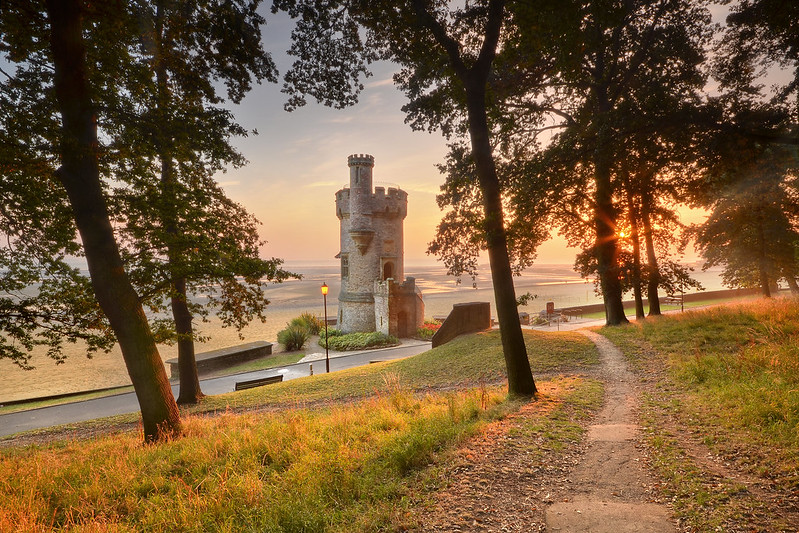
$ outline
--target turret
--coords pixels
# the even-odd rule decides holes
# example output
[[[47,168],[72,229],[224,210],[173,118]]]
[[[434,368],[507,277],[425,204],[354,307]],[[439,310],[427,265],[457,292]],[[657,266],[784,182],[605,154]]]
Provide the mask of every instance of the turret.
[[[396,186],[373,186],[374,157],[367,154],[356,154],[347,157],[350,173],[349,186],[336,192],[336,214],[341,224],[341,289],[339,296],[339,310],[338,323],[343,332],[384,330],[388,331],[389,323],[397,324],[396,316],[389,322],[389,308],[396,309],[387,302],[395,300],[388,294],[401,294],[391,289],[391,283],[400,282],[404,276],[403,253],[403,221],[407,213],[407,193]],[[376,287],[380,287],[380,309],[376,312]]]

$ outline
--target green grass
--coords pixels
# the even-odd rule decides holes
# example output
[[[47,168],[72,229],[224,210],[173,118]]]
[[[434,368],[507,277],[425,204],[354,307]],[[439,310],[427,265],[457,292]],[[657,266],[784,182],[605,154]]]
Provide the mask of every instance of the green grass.
[[[106,397],[123,393],[133,392],[133,386],[124,386],[102,391],[82,393],[60,398],[26,402],[7,406],[0,406],[0,414],[6,414],[28,410]],[[236,365],[213,372],[206,377],[216,377],[246,372],[269,369],[294,364],[305,356],[305,351],[299,352],[281,353]]]
[[[489,383],[505,379],[505,367],[498,330],[459,337],[444,345],[410,358],[365,366],[343,371],[309,377],[232,394],[210,397],[192,411],[204,411],[240,407],[290,404],[302,404],[332,399],[343,399],[370,395],[383,385],[383,373],[390,372],[417,390],[435,388],[478,385],[482,382]],[[599,363],[598,353],[594,345],[582,335],[570,332],[554,333],[524,330],[532,372],[549,372],[587,367]]]
[[[433,470],[443,468],[453,449],[492,422],[529,405],[540,410],[518,430],[541,436],[545,447],[555,449],[580,437],[578,422],[601,402],[601,384],[578,378],[538,380],[543,394],[540,402],[508,401],[505,386],[479,384],[502,375],[498,335],[492,333],[469,336],[409,359],[270,386],[261,390],[226,395],[218,401],[245,404],[259,408],[289,400],[294,407],[271,411],[226,412],[214,417],[186,415],[184,437],[155,445],[142,445],[139,432],[0,450],[0,531],[74,530],[79,531],[381,531],[402,529],[413,523],[413,511],[433,488],[429,483]],[[532,364],[565,371],[596,363],[596,351],[582,336],[529,334]],[[306,401],[363,396],[345,403],[323,403],[310,410],[301,406]]]
[[[213,373],[213,376],[220,376],[267,369],[291,365],[297,362],[306,355],[305,350],[300,352],[280,353],[263,358],[235,365]]]
[[[640,371],[661,364],[666,367],[665,380],[647,399],[644,411],[652,445],[656,451],[654,463],[669,482],[669,491],[677,511],[699,530],[727,527],[743,513],[755,513],[756,509],[743,508],[742,486],[727,480],[718,480],[693,462],[681,447],[681,441],[670,427],[677,427],[717,455],[728,457],[756,476],[762,476],[788,492],[799,491],[799,374],[799,299],[781,298],[770,301],[761,300],[744,304],[722,306],[647,320],[627,327],[603,328],[601,332],[613,341]]]

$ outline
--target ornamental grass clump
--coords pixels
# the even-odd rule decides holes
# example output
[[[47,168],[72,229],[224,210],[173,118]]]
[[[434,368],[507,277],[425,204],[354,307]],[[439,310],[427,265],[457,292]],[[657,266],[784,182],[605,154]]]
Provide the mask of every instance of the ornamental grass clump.
[[[317,335],[324,329],[324,325],[323,321],[313,314],[308,312],[304,312],[298,317],[293,319],[290,324],[295,325],[299,325],[306,328],[310,335]]]
[[[287,351],[300,350],[312,335],[318,335],[324,326],[323,322],[313,314],[308,312],[304,312],[300,316],[293,319],[287,324],[286,328],[277,333],[278,342],[284,346]]]
[[[291,351],[301,349],[307,341],[310,336],[310,334],[307,328],[299,324],[289,323],[285,329],[278,332],[277,336],[278,342],[284,346],[286,350]]]

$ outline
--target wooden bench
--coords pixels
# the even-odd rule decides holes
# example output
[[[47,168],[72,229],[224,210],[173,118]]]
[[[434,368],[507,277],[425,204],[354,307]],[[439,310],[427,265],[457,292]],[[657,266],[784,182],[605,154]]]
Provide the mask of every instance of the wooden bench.
[[[239,382],[235,382],[235,389],[236,391],[248,389],[267,385],[275,383],[283,382],[283,374],[272,376]]]
[[[562,314],[568,316],[578,318],[576,317],[582,318],[583,316],[583,309],[581,308],[566,308],[561,311]]]
[[[683,302],[683,298],[679,296],[667,296],[663,298],[663,302],[664,304],[675,305],[681,305]]]

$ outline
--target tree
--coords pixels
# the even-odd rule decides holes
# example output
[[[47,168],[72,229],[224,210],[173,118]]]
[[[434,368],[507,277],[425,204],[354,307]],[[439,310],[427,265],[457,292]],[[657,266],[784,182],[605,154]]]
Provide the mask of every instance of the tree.
[[[404,109],[413,128],[433,130],[440,127],[445,134],[462,133],[468,135],[483,207],[481,229],[489,256],[510,392],[515,395],[533,395],[536,391],[519,322],[504,220],[501,189],[494,158],[487,109],[489,81],[504,27],[510,19],[503,0],[484,0],[455,7],[428,0],[409,0],[398,2],[384,2],[380,0],[276,0],[275,5],[299,20],[293,32],[292,53],[298,58],[287,75],[285,90],[290,94],[289,107],[303,104],[303,93],[329,104],[346,105],[352,103],[361,89],[360,76],[366,72],[366,62],[379,59],[395,61],[402,68],[394,80],[410,99]],[[359,27],[366,33],[362,39]]]
[[[799,115],[799,34],[795,31],[799,23],[799,6],[794,2],[786,2],[779,0],[727,0],[726,4],[733,4],[727,20],[728,26],[724,39],[720,44],[720,48],[726,51],[727,60],[731,60],[729,74],[735,73],[737,81],[750,82],[755,76],[764,74],[763,70],[750,68],[758,64],[765,69],[775,64],[794,67],[793,79],[777,91],[776,97],[781,100],[786,99],[793,92],[796,99],[794,109],[795,117]],[[734,68],[735,64],[744,67],[744,71]]]
[[[94,351],[108,349],[115,340],[92,293],[89,280],[67,262],[66,256],[77,256],[80,252],[70,206],[63,189],[52,171],[57,160],[51,149],[59,137],[59,123],[47,110],[53,99],[53,94],[42,95],[38,88],[26,82],[26,78],[50,77],[51,73],[45,65],[34,63],[21,77],[0,68],[0,224],[0,342],[0,358],[7,358],[22,368],[31,369],[31,352],[38,347],[47,348],[47,355],[58,363],[64,360],[63,347],[66,342],[84,341],[89,356]],[[5,5],[0,21],[0,54],[13,57],[26,47],[14,39],[20,26],[19,18],[25,14],[14,5]],[[47,47],[47,34],[36,35],[25,32],[29,40],[39,36],[39,54]]]
[[[767,148],[746,166],[739,167],[727,186],[714,200],[711,214],[706,222],[695,228],[697,248],[706,260],[703,269],[722,264],[722,278],[725,284],[732,287],[759,287],[764,297],[772,296],[772,287],[781,279],[787,279],[790,285],[795,286],[799,268],[797,253],[799,245],[799,209],[796,171],[799,160],[795,149],[780,149],[773,146]]]
[[[129,89],[132,96],[117,109],[107,110],[118,121],[112,146],[127,147],[127,157],[116,162],[112,173],[125,184],[116,189],[115,199],[124,245],[124,257],[135,285],[154,314],[162,313],[164,299],[168,300],[173,319],[157,321],[160,338],[177,341],[180,379],[179,403],[196,403],[202,397],[194,354],[195,331],[192,322],[197,315],[205,319],[211,307],[216,309],[224,324],[240,328],[256,317],[263,319],[267,301],[263,292],[263,280],[280,282],[290,275],[278,267],[283,261],[259,259],[258,221],[241,206],[229,200],[212,176],[228,166],[241,167],[247,160],[229,144],[232,137],[249,133],[234,121],[231,112],[220,105],[225,101],[217,82],[225,83],[225,97],[238,104],[251,87],[252,81],[275,81],[276,71],[270,56],[261,47],[260,27],[265,20],[255,12],[260,1],[212,2],[176,2],[160,0],[133,4],[130,17],[137,22],[138,40],[131,43],[132,69],[139,67],[136,86]],[[199,291],[208,297],[205,305],[193,303],[189,296]]]
[[[61,166],[56,173],[67,194],[84,249],[95,294],[116,335],[141,408],[145,439],[151,441],[178,433],[181,427],[179,413],[160,357],[139,299],[125,272],[111,224],[99,173],[96,119],[87,70],[86,55],[82,33],[84,14],[79,0],[47,0],[47,16],[50,27],[50,48],[54,73],[53,87],[62,124],[60,143]]]

